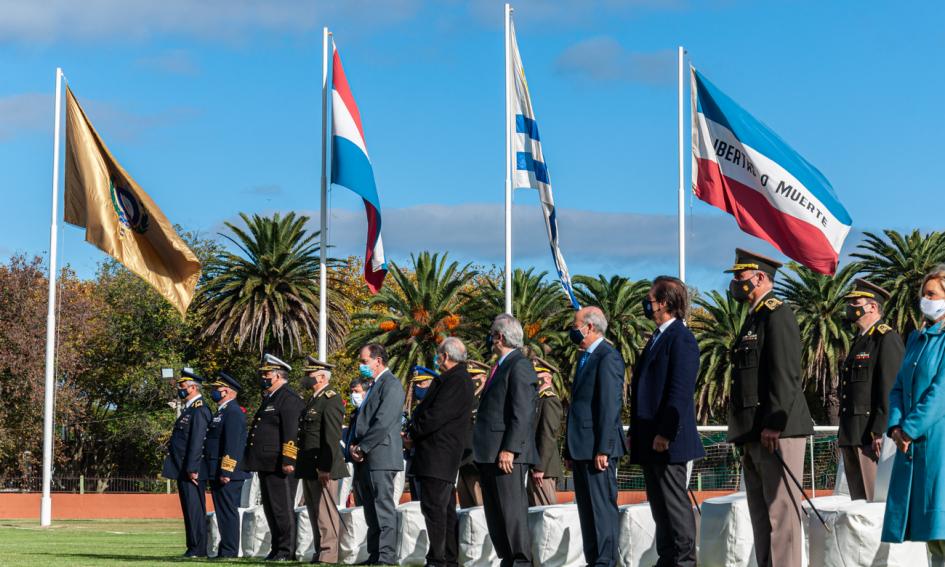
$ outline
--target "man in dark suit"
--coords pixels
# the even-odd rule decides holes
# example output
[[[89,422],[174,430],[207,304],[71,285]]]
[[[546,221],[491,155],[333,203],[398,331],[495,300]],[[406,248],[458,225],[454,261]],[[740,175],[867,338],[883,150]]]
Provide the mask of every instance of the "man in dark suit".
[[[162,476],[176,481],[184,520],[187,547],[184,557],[207,557],[207,545],[205,485],[207,474],[206,463],[203,458],[203,448],[211,415],[202,398],[199,386],[204,380],[189,369],[184,369],[176,383],[176,392],[179,400],[183,401],[183,407],[176,421],[168,445],[168,453],[163,464]]]
[[[251,475],[242,469],[243,454],[247,438],[247,430],[245,413],[236,400],[241,387],[238,381],[224,372],[220,372],[217,379],[208,385],[213,388],[210,394],[217,406],[217,411],[210,423],[206,438],[204,453],[207,464],[216,519],[220,535],[217,558],[238,557],[240,537],[240,522],[238,511],[243,484]]]
[[[394,482],[397,472],[403,470],[402,413],[405,396],[400,380],[387,368],[387,353],[385,348],[378,344],[368,344],[361,349],[359,371],[364,378],[374,378],[374,384],[367,393],[358,413],[349,450],[352,461],[359,464],[355,486],[363,509],[368,527],[367,546],[369,557],[364,564],[393,564],[397,563],[396,550],[396,504],[394,500]]]
[[[271,550],[266,560],[289,561],[294,559],[296,532],[294,509],[298,481],[293,475],[298,452],[297,441],[299,418],[304,406],[302,398],[288,386],[287,379],[291,366],[274,356],[266,353],[261,369],[260,385],[263,391],[263,400],[254,416],[245,453],[245,469],[258,472],[264,510],[271,534]]]
[[[841,367],[838,397],[840,404],[838,443],[850,492],[851,499],[873,500],[876,474],[889,412],[889,394],[895,382],[904,354],[904,344],[899,334],[882,321],[884,304],[891,297],[886,290],[863,279],[856,279],[853,290],[846,296],[849,302],[844,317],[853,323],[856,334],[851,344],[849,352]]]
[[[695,387],[699,364],[699,350],[695,337],[684,323],[688,308],[688,292],[684,283],[675,277],[661,276],[656,278],[643,303],[644,313],[658,325],[639,357],[631,382],[631,423],[627,438],[632,463],[642,465],[647,495],[656,528],[656,543],[659,559],[656,567],[696,567],[696,532],[695,517],[688,497],[687,462],[704,456],[704,450],[697,431],[694,402]]]
[[[479,403],[473,437],[473,459],[479,468],[484,510],[490,537],[503,567],[531,564],[531,540],[527,522],[528,505],[525,486],[528,467],[537,463],[537,453],[534,443],[534,427],[537,377],[531,363],[519,350],[523,344],[523,329],[518,320],[506,313],[496,317],[490,330],[491,349],[499,358],[486,381]]]
[[[617,561],[618,519],[616,470],[619,459],[625,454],[624,434],[620,416],[623,404],[625,364],[618,351],[605,340],[607,321],[602,310],[596,307],[585,307],[576,312],[569,338],[582,349],[572,385],[566,432],[565,457],[571,464],[574,474],[575,495],[582,531],[585,559],[592,566],[615,566]]]
[[[458,526],[457,522],[455,482],[471,425],[469,418],[474,399],[472,382],[466,370],[466,346],[456,337],[447,337],[438,347],[437,353],[442,374],[433,377],[430,388],[413,412],[405,437],[406,442],[413,445],[414,453],[410,471],[419,487],[421,509],[427,528],[430,544],[426,559],[426,565],[435,567],[458,566]]]
[[[336,499],[338,480],[347,477],[347,472],[342,455],[341,440],[344,406],[340,395],[330,387],[332,365],[309,356],[303,369],[302,388],[305,395],[311,395],[301,415],[299,426],[299,452],[294,475],[301,480],[310,522],[314,536],[315,553],[311,563],[338,564],[340,528],[340,519]]]
[[[752,522],[757,563],[761,567],[800,567],[802,559],[801,494],[783,469],[788,466],[796,479],[802,478],[807,437],[813,434],[813,424],[802,387],[801,368],[801,337],[796,317],[791,308],[773,294],[773,281],[780,262],[737,248],[735,265],[726,272],[733,273],[729,291],[734,300],[750,304],[750,310],[734,345],[728,440],[742,449],[742,463],[748,507]]]
[[[553,384],[553,373],[559,372],[554,366],[539,357],[534,357],[533,363],[538,379],[538,406],[536,416],[535,444],[538,455],[538,463],[533,467],[528,480],[528,497],[530,506],[544,506],[557,504],[556,488],[558,479],[562,476],[563,470],[558,443],[558,439],[562,424],[563,406]]]

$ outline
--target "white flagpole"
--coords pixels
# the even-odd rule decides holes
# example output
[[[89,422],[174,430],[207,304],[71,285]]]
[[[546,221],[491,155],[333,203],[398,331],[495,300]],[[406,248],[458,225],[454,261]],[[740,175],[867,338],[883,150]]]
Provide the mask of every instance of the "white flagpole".
[[[54,146],[49,262],[49,278],[46,344],[43,441],[43,469],[40,526],[47,527],[51,525],[52,505],[50,492],[51,484],[53,445],[54,396],[55,380],[56,306],[58,219],[59,152],[60,146],[62,73],[61,68],[56,68],[56,84]]]
[[[683,80],[684,74],[684,48],[679,45],[678,50],[678,177],[679,181],[678,190],[678,231],[679,253],[679,279],[685,281],[685,243],[685,195],[684,162],[684,84]]]
[[[510,39],[511,8],[510,4],[505,4],[505,97],[506,101],[505,124],[506,150],[505,208],[505,312],[512,315],[512,192],[511,169],[511,111],[510,90],[511,86]]]
[[[327,27],[323,27],[323,67],[322,90],[321,170],[320,205],[320,268],[319,272],[320,286],[318,354],[320,362],[327,362],[327,245],[327,130],[328,88],[327,82],[329,54],[328,55],[330,33]]]

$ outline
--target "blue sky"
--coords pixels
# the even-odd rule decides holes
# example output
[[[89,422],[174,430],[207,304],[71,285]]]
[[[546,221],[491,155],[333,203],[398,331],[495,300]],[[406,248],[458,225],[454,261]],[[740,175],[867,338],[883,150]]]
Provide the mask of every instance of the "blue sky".
[[[240,212],[301,211],[317,219],[320,142],[321,27],[333,29],[361,113],[383,208],[388,258],[403,262],[415,251],[449,249],[454,258],[481,264],[502,259],[502,206],[504,176],[502,3],[483,0],[341,2],[228,0],[108,0],[27,2],[0,0],[0,183],[6,206],[0,207],[0,258],[18,252],[45,254],[48,244],[55,66],[62,66],[76,95],[113,153],[175,223],[213,235]],[[524,1],[513,3],[517,31],[560,215],[562,247],[573,273],[619,273],[636,278],[676,272],[676,97],[674,48],[685,44],[692,62],[720,88],[772,128],[827,176],[855,222],[844,252],[850,252],[864,229],[940,229],[939,185],[930,175],[941,158],[945,115],[941,110],[944,9],[940,3],[778,2],[655,0],[583,0],[567,2]],[[689,198],[689,280],[701,288],[722,288],[735,244],[778,255],[769,245],[740,233],[732,218]],[[518,191],[515,198],[515,264],[553,271],[534,192]],[[337,254],[362,254],[365,231],[360,201],[341,188],[332,192],[331,235]],[[62,260],[89,276],[103,256],[72,226],[62,231]]]

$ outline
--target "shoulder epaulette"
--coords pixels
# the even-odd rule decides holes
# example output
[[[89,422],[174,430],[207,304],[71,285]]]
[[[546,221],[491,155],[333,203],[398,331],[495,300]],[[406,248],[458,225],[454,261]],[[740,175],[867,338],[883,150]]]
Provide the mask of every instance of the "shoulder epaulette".
[[[556,396],[555,392],[550,388],[539,393],[539,397],[542,398],[551,397]]]
[[[326,396],[324,397],[330,398],[336,395],[338,393],[332,390],[327,390],[324,395]]]
[[[765,300],[763,304],[767,308],[772,311],[778,309],[784,302],[776,298],[770,298]]]
[[[876,326],[876,331],[881,334],[885,334],[893,330],[892,327],[884,323],[880,324]]]
[[[196,400],[195,400],[191,407],[196,408],[203,407],[203,401],[200,399]]]

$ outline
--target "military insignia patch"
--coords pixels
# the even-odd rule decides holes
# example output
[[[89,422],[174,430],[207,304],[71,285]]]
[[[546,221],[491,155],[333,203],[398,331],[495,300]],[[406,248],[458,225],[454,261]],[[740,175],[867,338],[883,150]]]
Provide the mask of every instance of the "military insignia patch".
[[[888,325],[884,323],[877,326],[876,329],[880,334],[885,334],[893,330],[892,329],[889,325]]]
[[[763,303],[768,309],[773,311],[782,305],[783,302],[781,300],[774,298],[770,298]]]
[[[288,458],[295,459],[297,456],[298,449],[294,441],[288,441],[282,445],[282,455]]]
[[[198,398],[192,405],[192,407],[197,408],[202,407],[203,405],[203,401],[199,399]]]
[[[116,184],[115,179],[110,179],[110,194],[114,210],[120,223],[125,227],[137,233],[142,234],[146,232],[149,228],[150,218],[146,210],[143,205],[133,192],[126,188]]]
[[[330,398],[338,394],[336,392],[332,390],[328,390],[327,392],[326,390],[325,396],[328,398]]]
[[[236,460],[232,458],[228,455],[224,455],[221,461],[220,469],[229,472],[233,472],[237,464]]]

